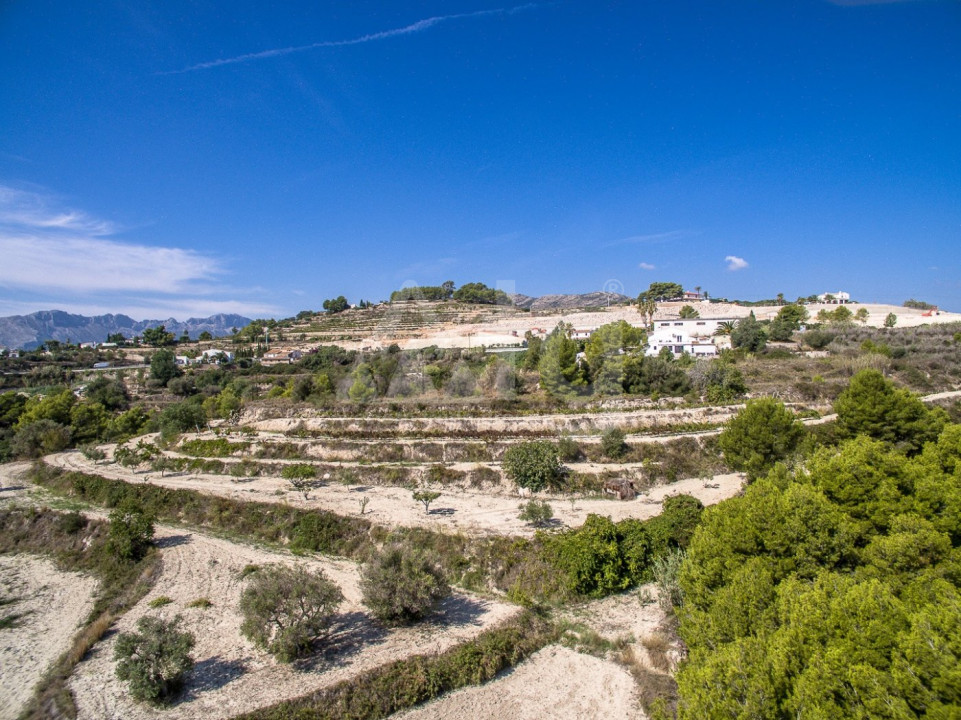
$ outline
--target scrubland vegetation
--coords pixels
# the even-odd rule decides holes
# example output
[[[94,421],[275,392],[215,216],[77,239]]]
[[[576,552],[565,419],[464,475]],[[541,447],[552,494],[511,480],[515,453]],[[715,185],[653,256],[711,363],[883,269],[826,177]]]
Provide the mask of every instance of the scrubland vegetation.
[[[958,688],[961,558],[961,428],[957,403],[924,404],[915,393],[954,390],[961,375],[956,327],[867,329],[852,318],[823,317],[821,327],[798,332],[801,319],[790,310],[770,323],[745,322],[732,350],[713,360],[642,356],[643,330],[613,324],[580,345],[561,327],[510,356],[438,349],[355,352],[327,346],[291,365],[182,368],[154,355],[148,371],[85,378],[77,371],[5,377],[9,390],[0,396],[0,459],[35,459],[70,448],[83,448],[84,473],[37,461],[26,478],[52,501],[104,512],[109,519],[8,504],[0,512],[0,552],[47,553],[62,566],[91,572],[101,579],[94,614],[41,684],[24,717],[75,716],[67,678],[113,623],[148,591],[162,554],[151,541],[157,524],[189,528],[298,555],[322,554],[358,564],[364,611],[383,628],[428,623],[451,592],[476,592],[524,607],[523,613],[441,654],[406,657],[322,690],[257,710],[248,717],[381,717],[462,686],[491,680],[501,670],[570,635],[554,612],[654,583],[668,620],[648,649],[654,665],[641,664],[627,645],[579,631],[574,645],[625,664],[637,678],[650,717],[860,717],[947,718],[961,711]],[[288,565],[251,565],[244,569],[238,606],[244,636],[281,663],[319,654],[345,591],[329,578]],[[134,698],[153,703],[179,703],[179,688],[189,685],[193,641],[167,616],[146,621],[117,641],[116,668]],[[399,486],[427,523],[447,497],[473,492],[479,498],[508,495],[527,535],[485,533],[443,526],[374,522],[366,505],[380,486]],[[559,509],[586,497],[597,500],[610,480],[630,480],[638,492],[686,478],[704,482],[733,471],[745,473],[745,491],[710,508],[686,494],[667,496],[655,517],[614,520],[600,512],[568,525]],[[189,473],[231,479],[239,489],[256,479],[284,482],[276,497],[255,499],[164,485]],[[332,512],[320,506],[331,483],[358,489],[359,512]],[[677,437],[658,438],[632,412],[691,412],[658,428]],[[542,419],[577,415],[578,432],[551,431]],[[471,418],[506,418],[512,425],[476,430]],[[151,600],[150,613],[165,613],[173,601]],[[729,422],[711,421],[710,406],[723,407]],[[288,421],[285,433],[260,429],[277,419]],[[354,311],[339,310],[323,321],[347,322]],[[106,464],[124,474],[107,478]]]

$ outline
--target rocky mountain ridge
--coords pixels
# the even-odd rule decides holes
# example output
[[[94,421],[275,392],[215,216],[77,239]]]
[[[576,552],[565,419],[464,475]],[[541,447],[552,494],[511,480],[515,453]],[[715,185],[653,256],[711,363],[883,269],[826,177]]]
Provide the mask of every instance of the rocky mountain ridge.
[[[175,319],[137,321],[123,314],[110,314],[90,317],[57,310],[35,312],[27,315],[0,317],[0,346],[12,349],[34,349],[47,340],[76,343],[93,342],[105,342],[109,334],[120,333],[129,338],[139,335],[146,329],[164,325],[167,331],[179,337],[186,332],[191,339],[196,339],[199,334],[206,331],[215,337],[231,335],[233,328],[241,329],[252,321],[248,318],[234,314],[218,314],[205,318],[190,318],[182,322]]]

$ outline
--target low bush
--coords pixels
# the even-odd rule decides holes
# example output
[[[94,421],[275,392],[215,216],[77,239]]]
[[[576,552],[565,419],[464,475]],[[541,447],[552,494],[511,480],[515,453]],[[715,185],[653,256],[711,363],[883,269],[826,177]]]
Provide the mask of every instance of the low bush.
[[[344,598],[340,589],[321,572],[311,573],[304,568],[273,565],[263,567],[250,576],[249,584],[242,593],[239,608],[243,618],[241,633],[256,645],[266,650],[283,662],[290,662],[307,653],[315,642],[325,635],[330,626],[334,613]]]
[[[407,625],[422,619],[436,608],[438,604],[450,594],[450,588],[440,567],[422,550],[395,544],[383,549],[364,565],[361,576],[361,588],[365,605],[369,608],[373,616],[387,625]]]
[[[176,616],[172,621],[146,616],[138,619],[137,632],[120,634],[115,645],[114,659],[119,661],[116,668],[117,677],[128,682],[131,695],[138,700],[161,704],[173,698],[182,687],[184,678],[193,666],[193,660],[189,654],[195,643],[193,634],[177,629],[182,617]]]

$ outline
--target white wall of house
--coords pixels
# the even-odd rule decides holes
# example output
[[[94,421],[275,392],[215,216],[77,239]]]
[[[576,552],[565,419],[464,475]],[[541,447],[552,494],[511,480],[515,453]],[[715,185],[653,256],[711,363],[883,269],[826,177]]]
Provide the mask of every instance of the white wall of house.
[[[717,355],[719,350],[714,333],[722,323],[737,321],[733,318],[695,318],[691,319],[672,319],[656,320],[648,339],[647,356],[657,356],[665,346],[677,357],[684,353],[699,357],[712,357]]]

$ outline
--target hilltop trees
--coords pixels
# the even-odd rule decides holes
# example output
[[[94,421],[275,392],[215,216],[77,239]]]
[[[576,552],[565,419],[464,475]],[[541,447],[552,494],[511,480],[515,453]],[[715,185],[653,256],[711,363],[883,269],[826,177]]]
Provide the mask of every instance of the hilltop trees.
[[[154,328],[148,328],[143,331],[141,335],[142,340],[145,344],[157,347],[162,347],[175,344],[175,337],[173,333],[167,332],[164,324]]]
[[[439,286],[412,286],[391,292],[390,302],[409,301],[440,301],[452,299],[459,302],[474,304],[500,304],[507,305],[511,304],[510,297],[502,290],[491,288],[483,283],[477,282],[466,283],[456,290],[453,281],[447,281]]]
[[[648,300],[662,301],[675,299],[681,297],[684,292],[683,288],[680,284],[671,282],[652,282],[647,290],[640,293],[638,297],[638,304]]]
[[[323,300],[322,308],[329,314],[334,314],[346,311],[350,306],[346,298],[342,294],[336,298]]]

